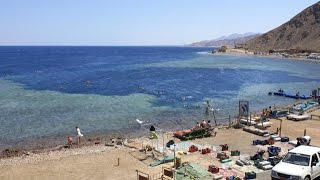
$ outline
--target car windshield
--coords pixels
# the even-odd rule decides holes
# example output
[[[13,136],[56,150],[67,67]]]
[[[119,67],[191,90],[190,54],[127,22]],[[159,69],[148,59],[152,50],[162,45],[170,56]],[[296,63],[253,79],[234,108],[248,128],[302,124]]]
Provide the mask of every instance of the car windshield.
[[[290,151],[285,158],[284,157],[283,162],[293,164],[305,166],[309,166],[310,158],[310,156],[301,154],[294,153],[290,153]]]

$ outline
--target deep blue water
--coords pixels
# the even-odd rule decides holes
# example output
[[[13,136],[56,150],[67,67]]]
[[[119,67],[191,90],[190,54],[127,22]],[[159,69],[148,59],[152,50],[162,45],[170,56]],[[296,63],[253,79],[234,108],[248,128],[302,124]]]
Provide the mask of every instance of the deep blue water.
[[[190,126],[196,121],[204,117],[204,107],[203,102],[208,99],[217,110],[217,115],[220,123],[224,123],[223,118],[230,114],[235,115],[237,111],[237,101],[242,100],[249,100],[251,112],[272,105],[281,105],[293,102],[289,99],[267,96],[267,92],[281,88],[293,93],[299,90],[301,94],[310,94],[311,90],[319,86],[320,76],[318,72],[320,68],[320,63],[281,59],[264,58],[241,56],[222,56],[203,53],[212,50],[208,48],[170,47],[0,47],[0,141],[4,142],[12,140],[50,135],[56,135],[72,132],[74,126],[80,126],[85,133],[97,131],[107,132],[128,127],[137,124],[136,119],[152,122],[165,129],[171,129]]]

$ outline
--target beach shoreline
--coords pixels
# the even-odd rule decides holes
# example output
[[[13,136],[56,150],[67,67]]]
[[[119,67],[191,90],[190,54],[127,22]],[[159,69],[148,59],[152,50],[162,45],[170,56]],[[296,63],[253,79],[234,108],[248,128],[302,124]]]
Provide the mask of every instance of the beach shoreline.
[[[53,151],[68,150],[67,141],[68,134],[62,134],[64,135],[51,136],[34,139],[26,139],[16,142],[12,144],[7,144],[0,149],[0,159],[12,158],[26,155],[32,153],[36,154],[49,152]],[[98,144],[108,143],[114,139],[135,139],[144,138],[149,132],[148,127],[141,125],[137,125],[135,128],[136,131],[132,131],[133,129],[127,128],[123,128],[123,129],[105,132],[104,131],[98,132],[93,132],[86,134],[82,140],[81,147],[88,147],[95,146]],[[287,110],[296,104],[304,101],[305,100],[300,100],[295,102],[281,105],[272,105],[272,109],[283,110]],[[167,133],[171,133],[176,132],[172,129],[185,129],[181,126],[176,126],[178,127],[161,129],[163,131]],[[223,123],[218,123],[218,126],[225,127],[229,126],[228,122]],[[257,114],[261,114],[262,111],[254,111],[256,112],[251,112],[253,117]],[[73,148],[76,147],[76,139],[74,136],[73,141]],[[231,125],[236,121],[232,118]]]
[[[316,62],[320,62],[320,60],[306,58],[298,57],[286,57],[270,54],[267,53],[263,54],[254,54],[254,52],[249,51],[242,49],[238,49],[230,48],[232,49],[227,49],[226,52],[219,52],[213,53],[209,52],[209,54],[218,55],[236,56],[240,56],[257,57],[268,58],[286,60],[292,60],[305,61]]]
[[[82,179],[86,177],[93,179],[105,179],[106,177],[112,179],[135,179],[137,169],[149,174],[155,174],[161,171],[161,167],[172,167],[174,163],[170,163],[151,168],[147,162],[143,162],[143,160],[134,154],[140,154],[139,150],[147,144],[157,146],[146,136],[141,137],[127,140],[123,139],[113,139],[114,143],[112,145],[106,142],[89,146],[85,146],[69,148],[64,148],[35,153],[29,152],[20,156],[0,159],[0,178],[8,179],[21,179],[21,174],[25,174],[24,179],[50,179],[54,178],[65,179]],[[256,152],[258,148],[252,145],[252,141],[256,139],[266,139],[268,138],[259,136],[246,132],[241,129],[237,129],[225,127],[217,129],[217,136],[192,140],[188,141],[194,143],[205,146],[219,146],[219,144],[227,144],[231,150],[236,149],[240,150],[242,154],[252,154]],[[312,136],[312,145],[320,146],[320,135],[317,130],[317,125],[320,121],[316,119],[298,122],[291,121],[283,119],[282,129],[282,136],[288,137],[292,140],[299,136],[303,136],[303,130],[306,129],[308,135]],[[187,155],[182,158],[183,162],[194,162],[199,164],[204,168],[208,166],[208,163],[212,164],[212,156],[206,156],[198,153]],[[159,136],[160,147],[162,145],[162,141],[166,143],[173,138],[173,133],[167,133],[165,136]],[[267,130],[270,132],[275,132],[281,122],[275,118],[270,121],[274,124]],[[319,109],[312,112],[311,114],[320,115]],[[175,139],[177,145],[182,141]],[[266,170],[266,177],[270,177]]]

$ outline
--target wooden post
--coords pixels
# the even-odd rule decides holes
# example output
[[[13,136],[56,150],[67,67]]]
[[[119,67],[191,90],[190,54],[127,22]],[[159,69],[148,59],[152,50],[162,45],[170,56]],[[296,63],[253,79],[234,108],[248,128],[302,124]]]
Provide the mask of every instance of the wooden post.
[[[163,145],[163,152],[162,153],[164,154],[165,145],[164,144],[165,140],[164,142],[164,132],[162,132]]]
[[[141,138],[142,140],[142,150],[143,148],[143,138]]]
[[[139,174],[138,170],[136,170],[137,176],[137,180],[139,179]]]
[[[217,126],[217,122],[215,117],[214,108],[213,110],[213,116],[215,124],[215,126]]]
[[[252,116],[251,118],[252,114],[250,111],[250,124],[251,126]]]
[[[229,129],[231,126],[231,115],[229,115]]]
[[[304,136],[306,136],[306,132],[307,132],[305,128],[304,130]]]
[[[279,135],[281,138],[282,130],[282,118],[280,121],[280,131]]]
[[[174,145],[173,143],[174,147],[174,168],[176,168],[176,157],[175,144],[175,136],[174,139]]]
[[[120,158],[118,158],[118,165],[116,166],[120,166]]]
[[[159,152],[159,145],[158,147],[159,142],[159,138],[155,141],[157,141],[157,149]]]

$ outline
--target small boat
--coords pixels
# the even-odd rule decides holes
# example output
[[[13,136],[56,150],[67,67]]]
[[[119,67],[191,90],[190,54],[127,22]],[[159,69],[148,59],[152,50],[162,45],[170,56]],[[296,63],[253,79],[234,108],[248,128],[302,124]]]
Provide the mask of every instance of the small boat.
[[[285,98],[286,97],[297,99],[310,99],[313,97],[311,96],[302,95],[294,94],[296,95],[290,94],[285,94]]]
[[[299,99],[299,95],[294,94],[296,95],[290,94],[284,94],[285,98],[286,97],[292,98]]]
[[[278,96],[284,96],[285,95],[284,92],[273,92],[273,95]]]
[[[298,97],[301,99],[312,99],[312,96],[307,96],[303,95]]]
[[[284,93],[284,91],[276,91],[278,92],[273,92],[273,95],[276,96],[284,96],[289,98],[300,99],[312,99],[312,96],[308,96],[304,95],[294,94]],[[272,92],[267,93],[270,95],[272,95]]]
[[[308,102],[304,103],[298,104],[291,108],[294,110],[297,111],[305,111],[315,107],[319,105],[319,103],[317,102]]]

